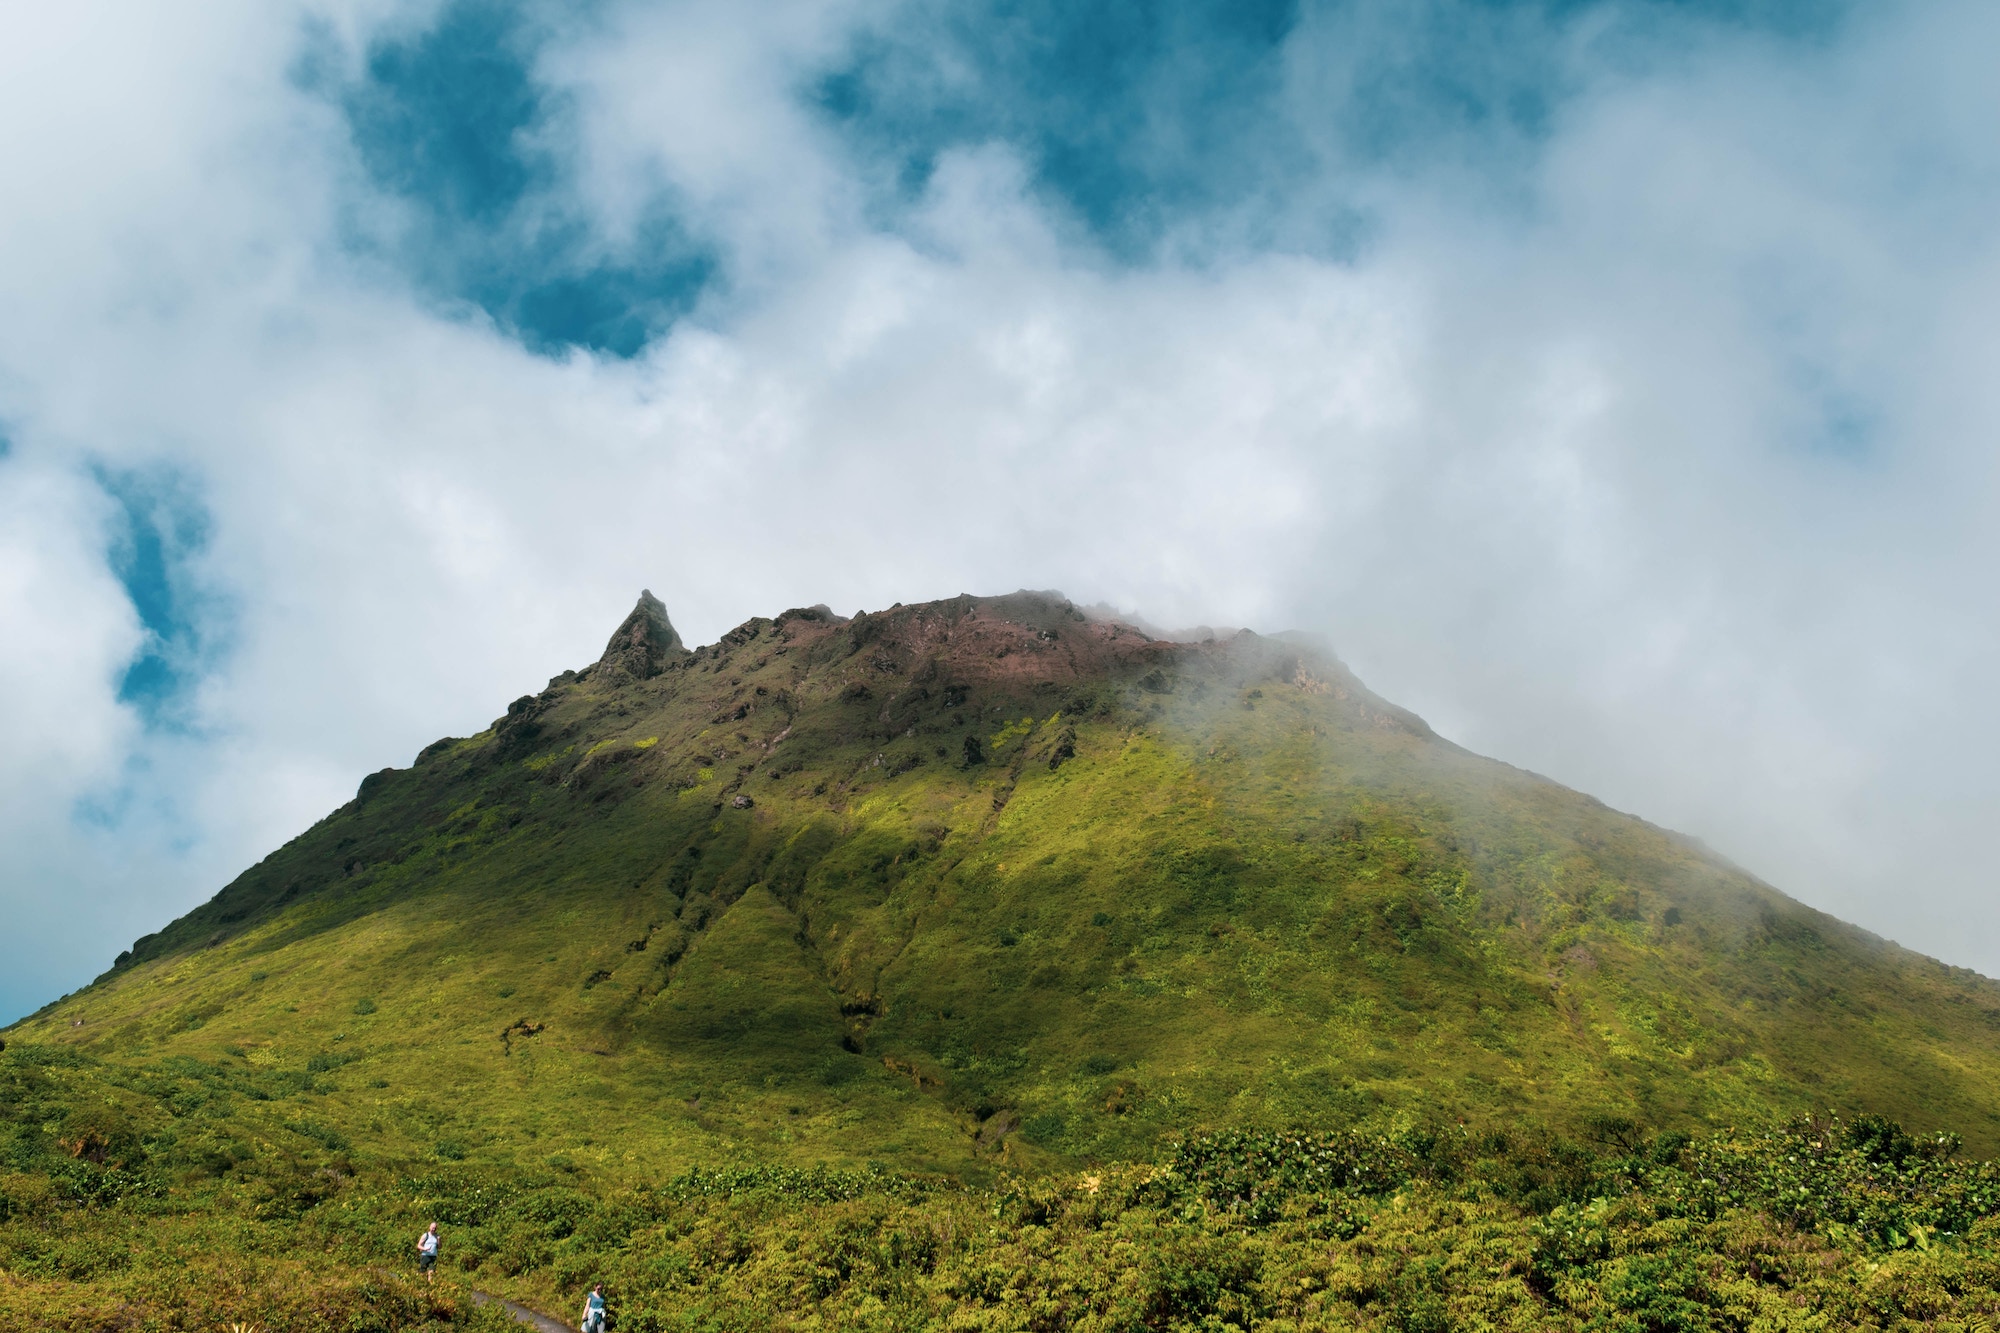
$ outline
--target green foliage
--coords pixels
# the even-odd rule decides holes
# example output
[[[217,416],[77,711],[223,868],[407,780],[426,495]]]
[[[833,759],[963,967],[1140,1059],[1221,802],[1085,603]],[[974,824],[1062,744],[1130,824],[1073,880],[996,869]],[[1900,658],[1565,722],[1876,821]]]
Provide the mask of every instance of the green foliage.
[[[696,1169],[669,1180],[658,1188],[662,1197],[679,1200],[759,1196],[805,1203],[844,1202],[865,1197],[890,1198],[907,1202],[929,1198],[941,1190],[952,1190],[957,1183],[946,1179],[929,1179],[888,1172],[877,1166],[864,1171],[842,1171],[825,1167],[791,1168],[768,1166],[722,1170]]]
[[[1976,1153],[2000,1151],[2000,987],[1878,942],[1786,899],[1676,837],[1442,742],[1325,657],[1273,639],[1169,646],[1027,595],[931,604],[843,622],[815,613],[749,624],[659,670],[566,674],[475,737],[429,748],[155,937],[94,985],[12,1028],[0,1053],[0,1238],[7,1319],[129,1300],[164,1329],[266,1307],[311,1322],[361,1317],[371,1270],[405,1264],[416,1227],[446,1223],[450,1275],[554,1305],[605,1275],[629,1328],[1790,1327],[1987,1317],[1996,1184],[1955,1138],[1904,1129],[1955,1124]],[[484,1317],[383,1294],[394,1328]],[[227,1300],[189,1292],[189,1256],[231,1265]],[[257,1305],[273,1283],[325,1303]]]
[[[1916,1323],[1974,1327],[2000,1304],[1996,1167],[1933,1148],[1887,1164],[1867,1152],[1889,1127],[1810,1119],[1755,1133],[1638,1140],[1630,1152],[1469,1133],[1457,1125],[1390,1133],[1223,1131],[1174,1144],[1158,1164],[1005,1180],[985,1189],[878,1169],[695,1169],[658,1183],[610,1184],[559,1169],[444,1167],[394,1178],[366,1175],[296,1212],[269,1212],[223,1187],[173,1192],[173,1203],[59,1200],[19,1174],[0,1178],[14,1211],[0,1224],[0,1324],[84,1329],[113,1306],[166,1327],[254,1317],[277,1327],[392,1329],[493,1326],[463,1301],[468,1282],[550,1310],[571,1310],[591,1282],[606,1282],[621,1329],[737,1328],[1406,1329],[1820,1329]],[[409,1285],[412,1237],[431,1219],[443,1224],[446,1280],[433,1292]],[[1576,1166],[1565,1202],[1538,1205],[1550,1161]],[[1801,1187],[1824,1206],[1801,1209]]]
[[[228,1100],[241,1071],[187,1061],[145,1070],[17,1044],[0,1056],[14,1160],[0,1180],[0,1327],[98,1328],[112,1315],[138,1326],[207,1327],[237,1321],[304,1329],[500,1328],[463,1298],[467,1283],[554,1311],[571,1310],[591,1281],[606,1281],[622,1328],[1521,1329],[1826,1329],[1919,1320],[1973,1326],[2000,1305],[2000,1166],[1959,1155],[1952,1135],[1915,1136],[1885,1118],[1802,1117],[1772,1128],[1693,1136],[1607,1127],[1596,1143],[1544,1131],[1414,1122],[1378,1131],[1222,1129],[1165,1144],[1156,1163],[1007,1176],[986,1187],[879,1167],[703,1166],[652,1179],[578,1166],[568,1153],[530,1162],[355,1165],[339,1141],[278,1108],[289,1138],[260,1137],[220,1176],[198,1166],[193,1132]],[[132,1163],[99,1165],[73,1156],[49,1129],[110,1098],[142,1132]],[[446,1279],[434,1291],[409,1283],[410,1244],[430,1220],[443,1225]]]
[[[650,679],[562,678],[483,733],[371,778],[367,792],[132,954],[135,960],[17,1029],[27,1046],[74,1045],[116,1062],[186,1058],[234,1071],[199,1083],[246,1126],[250,1102],[338,1133],[354,1150],[471,1162],[586,1145],[639,1173],[671,1174],[715,1154],[856,1167],[875,1159],[978,1179],[998,1168],[1141,1156],[1205,1126],[1394,1125],[1415,1116],[1547,1125],[1578,1136],[1592,1123],[1701,1131],[1815,1104],[1960,1127],[1980,1150],[2000,1148],[2000,992],[1803,910],[1675,839],[1547,783],[1462,753],[1369,694],[1335,662],[1254,637],[1173,649],[1077,620],[1058,602],[1004,599],[906,608],[862,622],[758,621]],[[1086,654],[1066,681],[1053,643]]]

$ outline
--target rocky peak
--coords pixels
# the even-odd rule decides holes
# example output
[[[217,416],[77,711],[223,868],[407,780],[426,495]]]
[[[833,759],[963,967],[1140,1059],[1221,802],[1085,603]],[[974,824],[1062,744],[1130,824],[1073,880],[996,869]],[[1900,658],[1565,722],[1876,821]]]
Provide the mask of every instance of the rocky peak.
[[[687,651],[670,621],[665,606],[648,590],[642,590],[635,607],[613,634],[598,664],[598,671],[606,679],[614,682],[625,679],[642,680],[658,675],[670,659]]]

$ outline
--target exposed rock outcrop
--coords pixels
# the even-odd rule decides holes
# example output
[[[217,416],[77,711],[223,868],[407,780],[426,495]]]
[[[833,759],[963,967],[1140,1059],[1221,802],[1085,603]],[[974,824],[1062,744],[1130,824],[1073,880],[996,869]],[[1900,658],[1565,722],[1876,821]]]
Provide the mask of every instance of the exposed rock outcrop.
[[[665,606],[648,590],[643,590],[632,611],[614,633],[597,665],[598,674],[607,681],[648,679],[659,674],[671,661],[687,652],[682,640],[671,624]]]

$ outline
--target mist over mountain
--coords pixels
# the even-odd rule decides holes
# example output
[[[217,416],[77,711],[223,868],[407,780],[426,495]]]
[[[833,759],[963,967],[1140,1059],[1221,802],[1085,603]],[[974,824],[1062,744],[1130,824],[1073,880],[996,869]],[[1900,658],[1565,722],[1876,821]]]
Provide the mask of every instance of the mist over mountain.
[[[797,606],[691,649],[647,591],[590,662],[515,700],[484,730],[428,744],[182,917],[137,940],[101,978],[0,1033],[0,1328],[224,1327],[502,1333],[498,1295],[560,1313],[602,1281],[623,1329],[1082,1330],[1878,1327],[1880,1316],[1979,1318],[2000,1288],[2000,1163],[1978,1158],[2000,1146],[2000,984],[1913,953],[1802,905],[1685,838],[1455,744],[1372,690],[1312,637],[1198,629],[1168,636],[1049,592],[957,597],[853,615]],[[410,1236],[442,1223],[438,1271],[411,1275]]]
[[[13,5],[0,34],[0,702],[0,1333],[505,1333],[505,1297],[558,1321],[603,1283],[614,1333],[1731,1333],[2000,1326],[2000,967],[1989,841],[2000,803],[1999,388],[1991,352],[2000,285],[2000,8],[1779,0],[1176,0],[1172,3],[426,0]],[[410,1240],[433,1222],[446,1239],[420,1270]]]
[[[5,123],[42,128],[0,141],[0,568],[0,1022],[83,984],[123,947],[337,805],[367,772],[560,669],[563,644],[600,636],[649,581],[691,639],[711,640],[753,608],[826,600],[843,611],[1027,581],[1180,625],[1300,626],[1332,635],[1360,675],[1461,742],[1696,835],[1816,906],[1950,962],[2000,974],[1984,837],[2000,804],[1999,615],[1980,574],[2000,558],[1991,444],[2000,407],[1984,350],[1997,291],[1992,7],[1625,0],[1125,6],[775,3],[751,21],[717,3],[223,1],[192,23],[131,0],[23,13],[0,54]]]
[[[2000,988],[1810,910],[1689,841],[1529,773],[1468,753],[1371,691],[1313,640],[1239,632],[1169,639],[1045,592],[903,605],[846,619],[817,606],[750,621],[691,651],[647,592],[593,663],[515,701],[485,732],[433,743],[181,919],[138,941],[99,982],[19,1024],[18,1034],[115,1058],[285,1059],[336,1052],[348,1081],[382,1074],[400,1111],[356,1141],[443,1135],[505,1158],[549,1137],[546,1098],[581,1081],[599,1090],[580,1118],[657,1168],[718,1151],[916,1163],[935,1170],[1148,1153],[1172,1137],[1225,1124],[1384,1123],[1411,1116],[1699,1129],[1829,1106],[1954,1127],[1978,1147],[2000,1144]],[[323,1114],[347,1123],[375,1098],[334,1095]]]

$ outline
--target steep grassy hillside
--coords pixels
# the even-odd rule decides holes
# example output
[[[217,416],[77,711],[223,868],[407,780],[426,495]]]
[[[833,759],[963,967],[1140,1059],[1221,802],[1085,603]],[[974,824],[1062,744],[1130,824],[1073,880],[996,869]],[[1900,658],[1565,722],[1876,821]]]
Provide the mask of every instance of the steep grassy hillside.
[[[1026,593],[902,607],[845,621],[817,608],[751,622],[690,653],[647,595],[593,667],[559,677],[476,737],[438,741],[160,934],[143,939],[99,982],[20,1023],[7,1038],[152,1070],[190,1059],[240,1091],[211,1130],[222,1139],[337,1141],[363,1157],[572,1164],[641,1180],[709,1161],[879,1162],[979,1179],[997,1167],[1143,1157],[1199,1128],[1304,1124],[1535,1123],[1603,1137],[1630,1125],[1699,1130],[1828,1106],[1955,1128],[1985,1152],[2000,1145],[2000,986],[1891,946],[1795,903],[1681,839],[1537,777],[1467,753],[1368,692],[1329,654],[1288,638],[1171,643]],[[135,1101],[131,1136],[163,1132]]]
[[[621,1333],[683,1329],[1336,1330],[1990,1327],[2000,1316],[2000,1166],[1958,1158],[1952,1130],[1993,1151],[2000,989],[1817,915],[1670,834],[1441,740],[1308,644],[1281,638],[1169,643],[1034,594],[835,617],[818,608],[752,622],[692,652],[646,596],[593,667],[559,677],[475,738],[440,741],[126,956],[101,980],[12,1028],[0,1053],[0,1329],[498,1330],[505,1319],[470,1302],[468,1283],[561,1311],[608,1278]],[[411,1281],[410,1239],[431,1218],[449,1236],[439,1285]]]

